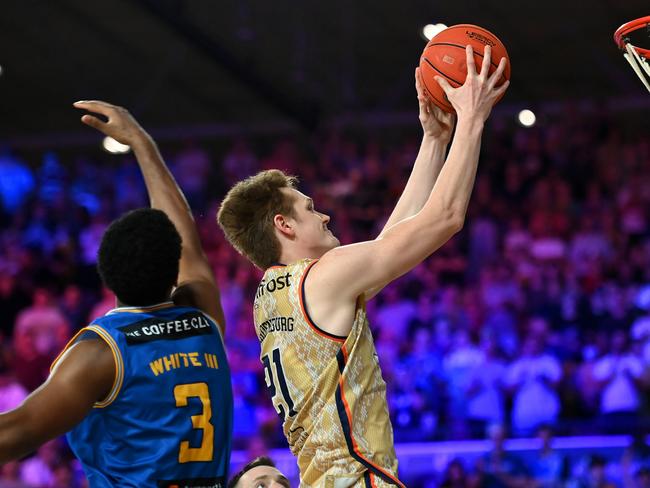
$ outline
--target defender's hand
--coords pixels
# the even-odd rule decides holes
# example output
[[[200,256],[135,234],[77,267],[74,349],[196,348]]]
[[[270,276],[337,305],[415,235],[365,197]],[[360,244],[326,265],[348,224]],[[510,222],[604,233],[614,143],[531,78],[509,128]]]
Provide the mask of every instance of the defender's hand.
[[[81,121],[85,124],[98,130],[121,143],[131,146],[150,139],[149,135],[144,130],[125,108],[119,106],[115,106],[102,101],[79,101],[72,104],[76,108],[83,109],[89,112],[105,116],[108,120],[104,122],[95,116],[87,114],[82,116]]]
[[[454,114],[447,113],[435,105],[426,95],[421,77],[420,69],[416,67],[415,74],[415,84],[419,106],[419,118],[425,135],[435,138],[446,144],[450,141],[452,133],[454,121]]]
[[[443,78],[437,76],[435,79],[444,91],[459,117],[474,117],[483,122],[487,119],[493,106],[509,85],[509,81],[505,81],[500,87],[495,86],[503,75],[506,65],[506,59],[502,58],[497,69],[492,75],[488,76],[491,59],[491,49],[489,45],[485,47],[481,71],[477,74],[472,46],[468,45],[466,49],[467,77],[465,83],[458,88],[454,88]]]

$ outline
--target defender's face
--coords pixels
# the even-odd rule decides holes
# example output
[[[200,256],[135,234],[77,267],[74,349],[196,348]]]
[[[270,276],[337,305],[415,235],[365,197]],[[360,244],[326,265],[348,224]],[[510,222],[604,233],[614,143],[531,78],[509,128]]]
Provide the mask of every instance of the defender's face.
[[[235,488],[291,488],[288,479],[276,468],[269,466],[258,466],[251,469],[244,474],[237,484]]]
[[[332,233],[327,226],[330,220],[329,216],[320,212],[315,209],[313,199],[294,189],[290,189],[291,195],[294,200],[293,204],[295,219],[294,218],[295,230],[297,239],[307,248],[315,254],[321,256],[330,250],[340,245],[339,241]]]

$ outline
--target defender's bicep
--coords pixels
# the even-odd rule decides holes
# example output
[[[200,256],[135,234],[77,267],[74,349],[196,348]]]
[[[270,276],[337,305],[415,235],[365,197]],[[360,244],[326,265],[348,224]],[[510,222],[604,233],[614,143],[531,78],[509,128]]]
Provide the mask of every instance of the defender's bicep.
[[[17,410],[25,422],[25,428],[31,440],[37,445],[63,434],[70,430],[83,420],[96,403],[104,399],[110,392],[116,376],[115,360],[109,347],[102,339],[91,339],[78,342],[70,346],[58,360],[46,382],[33,392]]]

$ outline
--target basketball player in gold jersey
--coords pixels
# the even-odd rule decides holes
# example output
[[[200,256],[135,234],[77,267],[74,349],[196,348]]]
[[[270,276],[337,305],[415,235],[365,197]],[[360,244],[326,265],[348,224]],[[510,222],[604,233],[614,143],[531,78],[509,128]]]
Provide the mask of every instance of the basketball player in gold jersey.
[[[254,317],[268,389],[274,406],[283,419],[283,429],[291,449],[297,457],[303,487],[362,487],[404,486],[397,477],[397,465],[385,389],[365,311],[365,302],[390,282],[411,270],[462,228],[477,168],[483,126],[495,102],[509,85],[495,86],[505,69],[505,58],[492,76],[488,76],[491,50],[486,46],[481,72],[476,71],[472,49],[467,47],[468,76],[465,84],[454,90],[445,80],[438,79],[457,114],[456,132],[447,160],[442,164],[454,121],[425,100],[417,71],[416,82],[424,135],[420,151],[405,189],[381,234],[374,240],[343,246],[326,227],[330,218],[314,209],[314,202],[295,188],[296,180],[277,170],[264,171],[233,186],[219,209],[218,222],[234,247],[260,268],[266,271],[255,296]]]

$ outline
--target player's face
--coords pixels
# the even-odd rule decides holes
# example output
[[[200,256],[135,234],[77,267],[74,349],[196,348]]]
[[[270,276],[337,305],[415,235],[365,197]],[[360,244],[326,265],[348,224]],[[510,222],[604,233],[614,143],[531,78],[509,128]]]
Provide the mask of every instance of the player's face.
[[[236,488],[291,488],[288,479],[276,468],[269,466],[258,466],[251,469],[244,474],[236,485]]]
[[[332,233],[327,226],[330,220],[329,216],[320,212],[315,209],[313,200],[309,197],[294,189],[290,189],[291,195],[294,200],[294,211],[296,231],[296,236],[310,251],[319,256],[340,245],[339,241]]]

